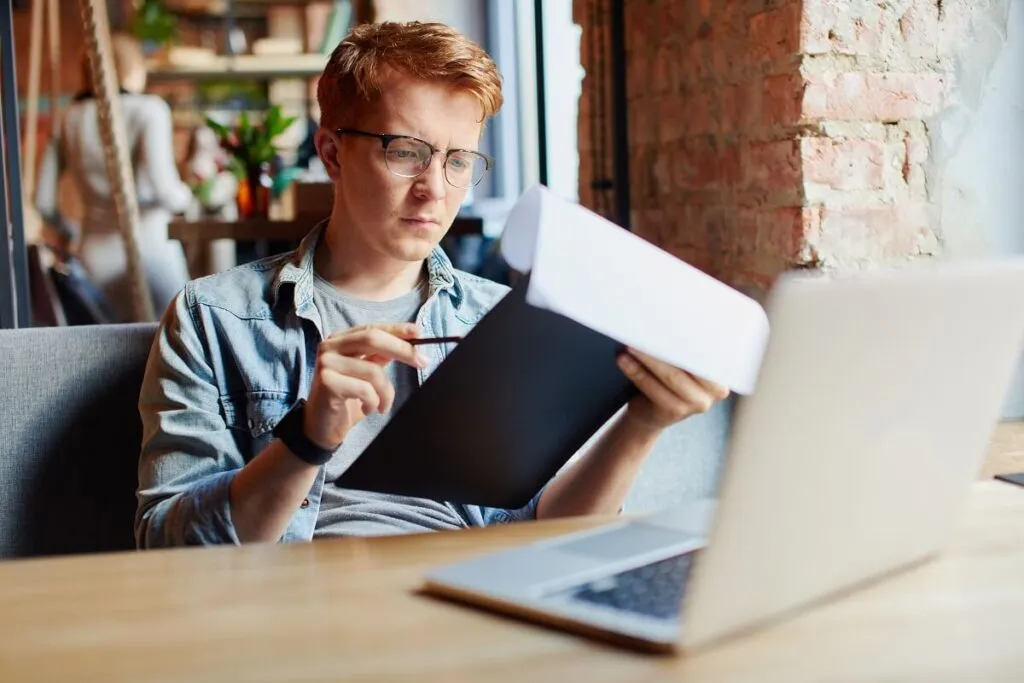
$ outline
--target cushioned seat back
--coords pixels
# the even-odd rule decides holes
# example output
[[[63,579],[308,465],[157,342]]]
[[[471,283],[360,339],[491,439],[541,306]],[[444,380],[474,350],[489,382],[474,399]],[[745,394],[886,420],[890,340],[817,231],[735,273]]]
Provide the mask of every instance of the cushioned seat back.
[[[141,429],[137,405],[145,363],[157,327],[153,324],[42,328],[0,331],[0,356],[3,366],[0,388],[0,558],[121,550],[134,548],[133,521]]]

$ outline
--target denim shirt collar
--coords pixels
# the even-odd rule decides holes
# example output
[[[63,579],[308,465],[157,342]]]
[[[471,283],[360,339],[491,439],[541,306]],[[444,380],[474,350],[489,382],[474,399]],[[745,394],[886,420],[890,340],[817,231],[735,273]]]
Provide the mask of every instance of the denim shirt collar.
[[[304,237],[298,248],[281,267],[274,281],[272,291],[272,304],[276,309],[284,286],[291,285],[293,297],[292,302],[296,310],[300,310],[312,299],[315,255],[316,250],[329,222],[325,220],[320,223]],[[440,246],[436,246],[427,259],[429,294],[431,298],[435,293],[446,292],[451,297],[452,305],[458,310],[464,298],[464,287],[457,275],[456,271],[447,255]]]

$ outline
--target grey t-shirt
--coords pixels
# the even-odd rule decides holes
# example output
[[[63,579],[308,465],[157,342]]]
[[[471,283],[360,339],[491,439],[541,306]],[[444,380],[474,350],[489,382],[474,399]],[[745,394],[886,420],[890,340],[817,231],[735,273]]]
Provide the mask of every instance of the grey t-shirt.
[[[389,414],[373,413],[368,415],[351,430],[344,442],[327,466],[327,482],[324,488],[315,530],[314,537],[380,535],[466,527],[467,523],[451,504],[423,499],[338,488],[331,482],[341,475],[383,428],[390,416],[409,396],[418,384],[416,369],[402,363],[392,362],[386,368],[395,389],[395,401]],[[313,301],[323,320],[325,335],[370,323],[413,322],[426,298],[426,284],[411,293],[390,301],[378,302],[359,299],[339,290],[317,275],[314,279]]]

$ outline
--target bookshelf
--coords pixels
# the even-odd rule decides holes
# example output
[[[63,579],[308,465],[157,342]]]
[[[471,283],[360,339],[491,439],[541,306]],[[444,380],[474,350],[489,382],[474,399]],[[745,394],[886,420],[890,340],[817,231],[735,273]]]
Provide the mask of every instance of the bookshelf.
[[[169,63],[158,60],[150,61],[147,65],[150,80],[157,82],[173,80],[222,80],[232,78],[261,79],[292,78],[310,78],[319,76],[327,62],[328,55],[316,53],[311,54],[273,55],[260,55],[212,56],[201,63]]]

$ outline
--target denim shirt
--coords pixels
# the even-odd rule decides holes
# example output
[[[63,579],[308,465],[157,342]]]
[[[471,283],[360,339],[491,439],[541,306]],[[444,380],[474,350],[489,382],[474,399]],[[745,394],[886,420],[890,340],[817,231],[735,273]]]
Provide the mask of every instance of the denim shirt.
[[[324,326],[313,302],[314,252],[324,230],[321,224],[306,237],[296,251],[241,266],[188,283],[164,315],[148,359],[139,401],[143,428],[135,534],[139,548],[240,542],[231,519],[229,489],[234,476],[272,441],[272,430],[299,397],[308,397]],[[454,269],[444,252],[437,247],[428,258],[429,294],[416,319],[424,336],[464,335],[506,294],[508,288]],[[327,469],[322,466],[306,500],[294,513],[280,541],[287,542],[312,540]],[[454,506],[469,527],[534,518],[539,494],[522,509],[509,510],[463,505]],[[421,347],[431,362],[418,373],[421,385],[446,356],[444,344]]]

